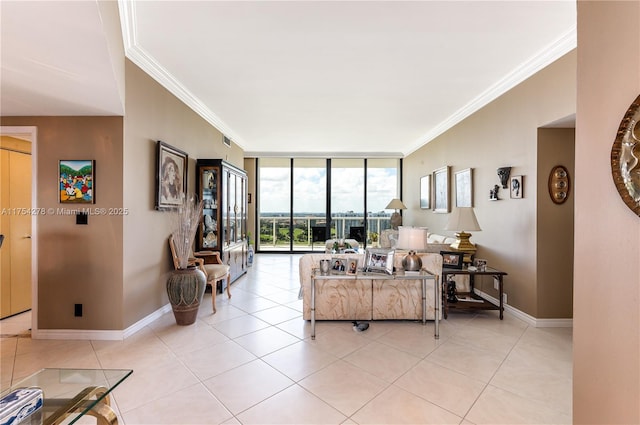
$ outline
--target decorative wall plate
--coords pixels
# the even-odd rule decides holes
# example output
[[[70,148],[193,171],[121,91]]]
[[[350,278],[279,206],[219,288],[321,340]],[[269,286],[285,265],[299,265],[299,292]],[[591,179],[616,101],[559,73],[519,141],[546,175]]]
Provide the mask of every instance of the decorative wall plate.
[[[564,166],[558,165],[553,168],[550,173],[548,183],[549,194],[553,202],[557,204],[562,204],[567,200],[570,190],[570,179],[568,171]]]
[[[630,106],[624,116],[619,127],[611,152],[611,163],[613,179],[617,189],[624,202],[636,215],[640,216],[640,105],[640,94]]]

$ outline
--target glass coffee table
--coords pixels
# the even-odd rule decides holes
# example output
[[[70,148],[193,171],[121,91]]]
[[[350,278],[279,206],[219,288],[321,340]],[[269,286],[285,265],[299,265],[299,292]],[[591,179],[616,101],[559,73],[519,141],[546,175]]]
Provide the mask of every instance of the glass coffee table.
[[[40,413],[43,425],[54,425],[62,423],[72,424],[85,415],[95,416],[99,425],[114,425],[118,423],[116,415],[110,405],[110,392],[132,374],[133,370],[123,369],[59,369],[43,369],[3,390],[0,397],[4,396],[19,388],[37,387],[43,391],[43,406]]]

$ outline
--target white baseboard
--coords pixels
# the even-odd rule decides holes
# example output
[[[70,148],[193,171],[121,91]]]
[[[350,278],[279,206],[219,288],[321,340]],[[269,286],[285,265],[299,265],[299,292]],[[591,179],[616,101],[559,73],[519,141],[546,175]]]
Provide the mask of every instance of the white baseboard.
[[[37,329],[32,331],[32,339],[39,339],[74,340],[123,340],[129,337],[171,310],[171,305],[167,304],[124,330],[75,330],[53,329]]]
[[[534,327],[573,327],[573,318],[542,319],[536,318],[513,307],[505,303],[503,312],[508,313]],[[474,288],[474,292],[479,295],[497,305],[500,302],[496,298],[491,296],[484,292]]]

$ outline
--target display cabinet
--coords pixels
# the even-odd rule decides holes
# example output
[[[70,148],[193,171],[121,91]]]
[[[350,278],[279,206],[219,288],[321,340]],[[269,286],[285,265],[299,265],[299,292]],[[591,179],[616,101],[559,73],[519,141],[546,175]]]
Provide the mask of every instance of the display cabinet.
[[[218,251],[224,263],[230,266],[230,278],[232,282],[242,275],[247,272],[247,242],[246,238],[247,218],[247,179],[246,172],[220,159],[198,159],[196,166],[196,192],[203,201],[203,219],[200,224],[196,238],[196,250],[201,251]]]

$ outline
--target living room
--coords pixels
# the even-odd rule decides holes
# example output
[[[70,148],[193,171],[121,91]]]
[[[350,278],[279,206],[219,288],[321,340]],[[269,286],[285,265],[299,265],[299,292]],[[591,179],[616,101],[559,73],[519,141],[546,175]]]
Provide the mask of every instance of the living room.
[[[636,423],[640,420],[638,378],[638,282],[639,224],[636,216],[623,206],[611,182],[609,156],[615,132],[626,109],[640,90],[638,59],[638,20],[640,9],[637,2],[578,2],[578,45],[577,49],[404,159],[404,223],[427,227],[437,232],[444,229],[447,215],[421,211],[417,199],[420,177],[447,164],[454,170],[474,168],[474,201],[482,231],[473,233],[473,240],[491,264],[509,271],[508,286],[509,304],[536,319],[574,319],[574,421]],[[251,172],[253,161],[238,147],[213,146],[200,140],[220,140],[222,134],[129,60],[123,59],[126,92],[124,117],[2,117],[2,126],[37,126],[37,166],[34,172],[38,207],[55,207],[55,188],[48,184],[56,165],[46,159],[74,155],[96,158],[99,181],[111,181],[100,188],[100,204],[131,209],[126,217],[90,218],[97,225],[80,228],[63,217],[48,217],[38,222],[37,291],[35,337],[67,339],[103,336],[127,337],[135,333],[136,326],[167,304],[159,285],[170,269],[166,241],[168,218],[153,210],[153,182],[148,178],[155,166],[155,140],[171,141],[190,154],[189,169],[194,169],[194,158],[219,156]],[[573,224],[564,220],[558,226],[565,231],[575,228],[574,236],[564,235],[560,242],[571,240],[575,250],[573,262],[561,251],[563,263],[572,265],[573,289],[562,276],[553,276],[555,265],[542,255],[555,241],[536,242],[541,231],[539,219],[547,214],[538,204],[547,196],[546,180],[550,169],[547,141],[563,134],[557,145],[569,146],[573,138],[572,130],[541,129],[576,113],[575,167],[570,156],[565,157],[576,187],[569,199],[574,202]],[[496,168],[510,165],[515,174],[524,175],[524,198],[489,202],[488,191],[497,181]],[[67,313],[72,303],[82,302],[90,313],[80,321]],[[92,265],[80,279],[69,275],[79,262]],[[189,187],[194,187],[195,175],[189,174]],[[623,246],[623,251],[614,260],[611,255]],[[77,294],[82,298],[71,300],[68,294]],[[75,250],[74,259],[65,254]]]

